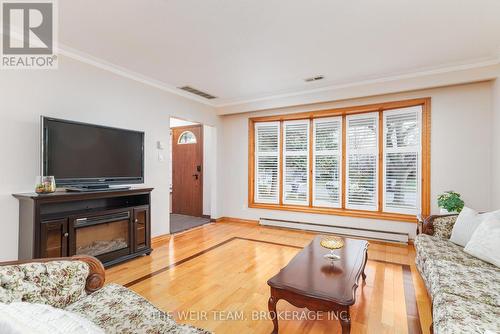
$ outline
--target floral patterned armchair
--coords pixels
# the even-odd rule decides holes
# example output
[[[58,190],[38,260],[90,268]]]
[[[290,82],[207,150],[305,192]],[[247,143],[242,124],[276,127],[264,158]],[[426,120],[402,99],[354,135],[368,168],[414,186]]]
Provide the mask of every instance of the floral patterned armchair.
[[[116,284],[109,284],[104,286],[105,272],[101,262],[95,258],[88,256],[76,256],[71,258],[45,259],[0,263],[0,303],[23,302],[46,304],[75,313],[88,319],[108,333],[145,333],[200,334],[209,332],[187,325],[177,324],[173,318],[157,308],[145,299],[128,289]]]

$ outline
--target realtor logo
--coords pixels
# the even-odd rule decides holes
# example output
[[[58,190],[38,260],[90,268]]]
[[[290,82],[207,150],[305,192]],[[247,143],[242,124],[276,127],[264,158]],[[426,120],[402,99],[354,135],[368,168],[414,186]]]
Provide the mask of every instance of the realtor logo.
[[[50,0],[46,1],[9,1],[5,0],[1,2],[2,14],[2,56],[0,68],[5,69],[52,69],[57,68],[56,41],[56,33],[55,2]]]

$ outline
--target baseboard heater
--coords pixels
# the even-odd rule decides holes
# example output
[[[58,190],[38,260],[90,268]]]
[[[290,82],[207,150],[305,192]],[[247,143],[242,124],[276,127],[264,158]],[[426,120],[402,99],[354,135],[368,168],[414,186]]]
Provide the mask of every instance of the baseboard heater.
[[[259,224],[266,226],[282,227],[301,230],[305,230],[317,232],[330,233],[338,235],[356,237],[389,242],[404,243],[408,244],[409,238],[409,233],[388,231],[384,231],[369,229],[328,225],[306,222],[301,222],[264,218],[259,218]]]

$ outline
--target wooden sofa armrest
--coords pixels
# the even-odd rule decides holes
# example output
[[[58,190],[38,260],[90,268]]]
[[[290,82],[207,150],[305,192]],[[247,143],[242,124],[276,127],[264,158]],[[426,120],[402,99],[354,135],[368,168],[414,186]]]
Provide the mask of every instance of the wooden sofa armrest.
[[[435,234],[434,233],[434,226],[433,224],[435,219],[438,218],[452,216],[456,216],[459,214],[445,214],[443,215],[432,215],[425,218],[423,216],[419,215],[417,216],[418,222],[418,229],[417,233],[419,234],[421,233],[431,235]]]
[[[81,261],[87,263],[89,267],[89,274],[86,280],[85,291],[90,294],[98,290],[103,287],[105,280],[105,270],[103,264],[96,258],[91,256],[83,255],[76,255],[71,257],[51,258],[36,259],[15,261],[3,262],[0,263],[0,266],[13,265],[25,264],[30,263],[44,263],[54,261]]]
[[[417,214],[417,227],[416,234],[418,235],[423,233],[423,226],[425,221],[425,217],[421,214]]]

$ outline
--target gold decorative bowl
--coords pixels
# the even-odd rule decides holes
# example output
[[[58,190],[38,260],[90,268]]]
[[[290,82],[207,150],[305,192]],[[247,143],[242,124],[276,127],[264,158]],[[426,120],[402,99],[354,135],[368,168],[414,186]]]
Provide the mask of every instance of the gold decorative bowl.
[[[344,241],[342,238],[334,236],[328,236],[324,238],[320,241],[320,245],[325,248],[330,250],[330,253],[325,254],[324,257],[328,259],[335,260],[339,260],[340,256],[334,253],[334,250],[343,248],[344,246]]]

